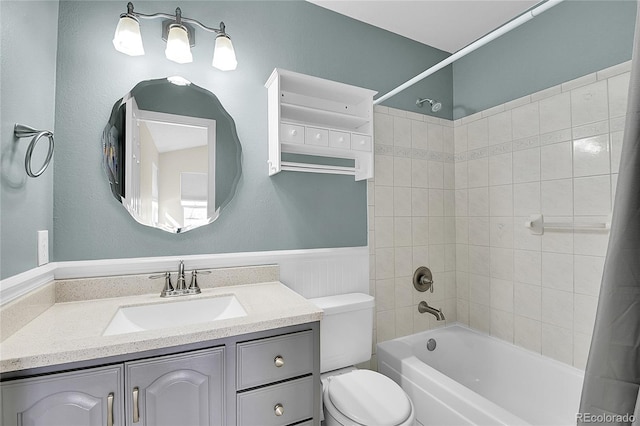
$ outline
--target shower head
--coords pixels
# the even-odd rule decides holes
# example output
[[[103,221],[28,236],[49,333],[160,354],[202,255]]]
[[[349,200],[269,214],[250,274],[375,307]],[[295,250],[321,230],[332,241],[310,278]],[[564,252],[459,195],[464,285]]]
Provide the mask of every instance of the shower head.
[[[431,106],[432,113],[433,112],[438,112],[442,107],[442,103],[438,102],[431,99],[425,98],[423,99],[417,99],[416,104],[418,107],[422,107],[424,102],[428,102]]]

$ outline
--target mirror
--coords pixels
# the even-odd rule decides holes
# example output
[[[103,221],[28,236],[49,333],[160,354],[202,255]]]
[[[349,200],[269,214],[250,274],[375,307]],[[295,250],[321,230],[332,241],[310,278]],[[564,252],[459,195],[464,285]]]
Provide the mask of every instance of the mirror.
[[[233,198],[241,173],[241,147],[232,118],[212,93],[178,76],[140,82],[127,94],[115,103],[102,137],[103,163],[112,194],[139,223],[174,233],[181,233],[213,222],[219,216],[221,209]]]

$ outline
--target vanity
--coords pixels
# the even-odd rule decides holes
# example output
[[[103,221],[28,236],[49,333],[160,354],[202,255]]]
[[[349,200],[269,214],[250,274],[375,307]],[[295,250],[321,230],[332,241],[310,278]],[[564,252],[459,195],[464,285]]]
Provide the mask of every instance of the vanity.
[[[182,425],[319,425],[321,389],[319,373],[319,322],[323,311],[278,281],[212,287],[203,279],[202,294],[160,299],[159,292],[112,297],[113,282],[105,281],[105,292],[80,280],[52,283],[36,292],[57,292],[55,303],[3,341],[0,362],[3,425]],[[187,310],[170,312],[170,324],[162,323],[162,309],[186,302]],[[219,317],[197,323],[198,303],[208,303],[204,310]],[[124,315],[131,324],[107,332],[117,315]],[[141,309],[145,317],[160,320],[160,325],[138,323],[134,314]],[[151,285],[159,286],[160,282],[140,276],[125,278]],[[25,299],[43,296],[30,294],[10,304],[25,303]],[[150,312],[154,309],[160,312],[155,318]],[[132,287],[144,292],[145,285]]]

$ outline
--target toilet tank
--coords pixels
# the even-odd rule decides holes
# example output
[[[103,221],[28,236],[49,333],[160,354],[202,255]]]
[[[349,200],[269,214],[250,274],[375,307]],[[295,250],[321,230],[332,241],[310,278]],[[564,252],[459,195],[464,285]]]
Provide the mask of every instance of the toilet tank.
[[[372,296],[361,293],[350,293],[313,299],[309,301],[324,310],[324,314],[320,324],[321,372],[325,372],[351,366],[371,359],[374,300]]]

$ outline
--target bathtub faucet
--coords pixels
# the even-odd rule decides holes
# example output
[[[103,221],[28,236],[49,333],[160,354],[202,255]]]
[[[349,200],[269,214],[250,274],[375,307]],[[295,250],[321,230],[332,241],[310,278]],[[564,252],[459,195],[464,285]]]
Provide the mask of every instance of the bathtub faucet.
[[[421,301],[418,306],[418,311],[421,313],[429,313],[435,316],[438,322],[439,321],[445,320],[445,317],[442,311],[439,309],[429,306],[427,302],[425,301]]]

